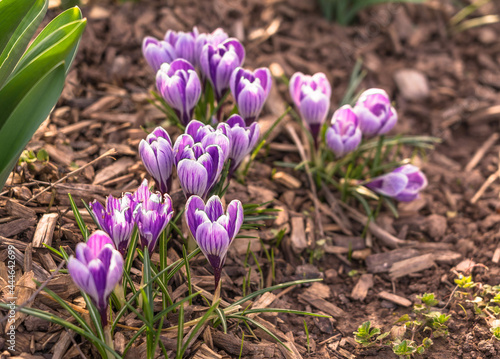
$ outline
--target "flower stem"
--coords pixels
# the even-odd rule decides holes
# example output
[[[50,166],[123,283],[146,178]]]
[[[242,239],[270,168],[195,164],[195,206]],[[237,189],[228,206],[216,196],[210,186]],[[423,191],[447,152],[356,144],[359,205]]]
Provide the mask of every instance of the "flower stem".
[[[107,325],[102,329],[104,330],[105,340],[106,344],[112,349],[114,350],[114,346],[113,337],[111,330],[111,325]],[[112,353],[108,350],[106,350],[106,353],[109,359],[114,357]]]
[[[220,297],[221,288],[220,275],[218,282],[216,279],[216,286],[212,302],[212,305],[216,303],[219,299]]]
[[[113,291],[117,298],[120,304],[120,308],[124,306],[126,302],[124,290],[123,282],[121,279],[120,281],[116,286]]]

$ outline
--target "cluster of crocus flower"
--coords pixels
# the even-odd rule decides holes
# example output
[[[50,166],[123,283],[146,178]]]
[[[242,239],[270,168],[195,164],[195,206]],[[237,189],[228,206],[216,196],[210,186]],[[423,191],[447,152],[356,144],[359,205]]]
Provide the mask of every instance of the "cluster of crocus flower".
[[[134,226],[137,226],[139,234],[139,244],[142,249],[148,246],[149,252],[153,251],[160,235],[170,221],[173,215],[172,201],[167,193],[151,192],[148,185],[148,181],[145,179],[135,193],[126,193],[119,199],[109,196],[106,200],[105,207],[96,200],[89,204],[93,218],[100,228],[103,231],[110,237],[118,251],[124,256],[126,255],[130,242]]]
[[[326,143],[338,158],[342,157],[356,149],[360,143],[363,136],[368,139],[389,132],[397,122],[397,114],[385,90],[373,88],[362,93],[354,107],[346,105],[337,110],[334,114],[326,134]],[[291,78],[289,86],[290,95],[304,123],[308,128],[316,142],[330,107],[331,87],[325,74],[317,73],[311,76],[297,72]]]
[[[363,138],[368,139],[388,133],[397,123],[398,117],[387,93],[381,89],[373,88],[362,92],[354,107],[345,104],[335,112],[328,127],[325,132],[325,143],[333,152],[337,158],[341,158],[354,151],[359,147]],[[289,86],[290,95],[305,125],[309,129],[317,147],[319,134],[329,111],[330,104],[331,88],[325,74],[317,73],[311,76],[297,72],[291,78]],[[417,197],[419,191],[425,188],[427,182],[424,174],[414,166],[403,166],[388,174],[375,178],[366,186],[380,194],[394,198],[400,201],[410,201]]]
[[[230,117],[226,122],[219,123],[216,128],[196,120],[189,121],[184,133],[179,136],[173,145],[167,132],[163,128],[158,127],[139,143],[139,153],[147,171],[154,179],[159,190],[166,194],[171,187],[174,166],[176,168],[178,179],[187,199],[192,195],[196,195],[206,199],[219,180],[226,162],[230,160],[229,173],[229,178],[255,146],[259,138],[260,128],[256,122],[247,127],[242,117],[236,114]]]
[[[204,84],[202,80],[208,81],[213,89],[216,100],[221,101],[230,90],[247,127],[256,121],[269,94],[272,83],[270,71],[266,68],[259,68],[252,72],[242,68],[245,57],[245,50],[243,46],[237,39],[229,37],[222,29],[218,29],[211,33],[199,33],[195,27],[191,33],[169,31],[166,34],[164,40],[159,40],[152,37],[146,37],[143,42],[143,54],[146,60],[156,74],[156,85],[159,92],[165,101],[176,113],[181,123],[186,126],[192,118],[194,110],[200,98]],[[199,74],[195,71],[197,67]]]
[[[168,194],[151,192],[146,179],[134,194],[126,193],[119,199],[109,196],[104,207],[97,200],[90,204],[91,211],[96,223],[102,229],[93,233],[86,242],[77,244],[75,256],[71,256],[68,261],[68,270],[75,283],[83,292],[87,293],[100,313],[103,327],[107,325],[109,297],[123,276],[124,264],[124,257],[127,253],[133,229],[136,225],[139,233],[139,247],[152,253],[160,236],[170,221],[173,215],[172,203]],[[201,197],[193,194],[186,203],[185,218],[193,237],[214,270],[214,278],[217,289],[221,276],[221,271],[226,259],[229,246],[240,230],[244,216],[242,203],[236,199],[230,202],[225,213],[221,199],[217,196],[213,196],[205,203]]]

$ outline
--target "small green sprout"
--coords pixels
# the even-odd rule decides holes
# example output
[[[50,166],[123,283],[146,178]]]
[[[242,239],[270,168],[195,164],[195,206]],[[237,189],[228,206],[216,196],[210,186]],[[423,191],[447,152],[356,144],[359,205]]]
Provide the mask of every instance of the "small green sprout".
[[[429,307],[433,307],[437,305],[439,302],[439,301],[435,299],[435,297],[434,293],[425,293],[421,296],[416,297],[419,298],[425,305]]]
[[[492,333],[494,338],[498,340],[500,340],[500,327],[491,327],[490,330],[491,334]]]
[[[472,288],[476,286],[478,284],[472,281],[472,276],[466,276],[460,275],[459,278],[455,279],[454,282],[461,288]]]
[[[398,344],[394,343],[393,350],[394,353],[399,356],[406,358],[410,358],[412,354],[416,353],[417,352],[417,348],[414,341],[405,339]]]
[[[366,321],[359,326],[357,331],[353,332],[355,336],[355,341],[365,346],[370,346],[374,344],[374,343],[383,339],[389,335],[389,333],[380,334],[380,329],[375,327],[371,327],[371,321]],[[373,338],[376,336],[374,340]]]

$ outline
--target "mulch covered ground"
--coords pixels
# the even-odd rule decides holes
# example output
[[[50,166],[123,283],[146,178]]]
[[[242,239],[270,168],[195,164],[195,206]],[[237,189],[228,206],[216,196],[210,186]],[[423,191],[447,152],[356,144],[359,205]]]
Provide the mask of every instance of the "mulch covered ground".
[[[138,142],[146,135],[141,127],[151,128],[163,122],[165,116],[148,102],[155,77],[141,56],[141,39],[147,35],[162,37],[166,29],[211,31],[219,26],[244,42],[247,52],[246,67],[273,66],[273,73],[324,72],[333,84],[333,110],[343,97],[356,59],[361,58],[367,75],[361,86],[385,88],[395,100],[400,120],[394,133],[435,135],[444,141],[421,162],[430,184],[419,200],[398,206],[400,217],[396,220],[388,211],[381,214],[367,239],[361,239],[364,224],[353,210],[339,205],[336,195],[320,189],[319,220],[315,212],[307,175],[277,166],[276,161],[297,163],[301,161],[289,129],[300,130],[288,117],[273,135],[274,140],[253,165],[245,184],[233,181],[226,200],[237,198],[244,203],[273,202],[268,206],[283,210],[257,234],[263,240],[240,239],[233,244],[225,269],[222,297],[228,301],[243,294],[242,284],[250,269],[244,267],[248,241],[263,270],[263,279],[250,257],[252,291],[258,289],[261,279],[265,285],[304,278],[324,277],[323,283],[273,293],[262,305],[319,312],[332,315],[333,319],[307,319],[312,354],[308,354],[302,316],[268,315],[259,318],[295,350],[293,354],[285,351],[260,330],[255,338],[245,334],[243,358],[352,358],[356,357],[393,358],[392,350],[378,348],[362,349],[354,342],[352,332],[366,319],[386,330],[425,292],[435,292],[442,308],[450,298],[457,273],[472,273],[476,282],[499,285],[500,238],[499,161],[498,120],[500,116],[500,25],[494,25],[451,35],[447,21],[456,11],[449,1],[433,1],[425,6],[405,5],[382,6],[363,13],[357,25],[345,29],[323,19],[314,1],[249,0],[244,2],[187,0],[141,1],[135,3],[90,5],[83,10],[89,21],[63,95],[52,114],[35,135],[27,149],[48,151],[50,163],[22,164],[0,194],[0,246],[15,245],[17,252],[19,298],[27,298],[35,291],[30,278],[47,279],[60,262],[41,243],[73,249],[82,238],[69,208],[68,191],[79,203],[135,190],[146,175],[137,153]],[[475,316],[466,303],[463,311],[453,300],[446,309],[450,315],[450,337],[436,339],[426,358],[499,358],[500,345],[492,338],[484,319]],[[17,317],[16,355],[57,358],[88,357],[95,355],[88,344],[66,331],[32,317]],[[227,358],[239,356],[242,331],[233,326],[226,336],[220,330],[208,329],[191,348],[190,358]],[[289,102],[286,86],[277,80],[260,122],[266,127],[283,112]],[[59,273],[48,286],[67,300],[82,306],[80,294],[67,275]],[[193,266],[197,286],[213,292],[211,276],[201,255]],[[273,248],[277,231],[287,230],[279,248],[275,248],[275,279],[263,248]],[[40,295],[31,306],[68,317],[58,306]],[[121,329],[115,336],[118,351],[126,345],[133,332]],[[47,187],[112,149],[117,152],[111,157],[102,158],[55,185]],[[145,347],[140,339],[129,353],[129,357],[145,357]],[[0,283],[7,280],[5,264],[6,251],[1,250]],[[173,261],[181,254],[179,244],[172,243],[169,256]],[[492,3],[481,10],[484,14],[500,12],[500,5]],[[186,308],[186,321],[199,315],[200,307]],[[141,326],[137,319],[128,315],[122,324],[134,327]],[[172,335],[161,338],[169,349],[176,350]],[[171,282],[173,291],[185,281],[180,276]],[[174,202],[182,203],[178,188],[173,191]],[[4,339],[0,337],[0,350],[6,350]],[[387,292],[399,296],[388,301]],[[318,236],[320,222],[325,236]]]

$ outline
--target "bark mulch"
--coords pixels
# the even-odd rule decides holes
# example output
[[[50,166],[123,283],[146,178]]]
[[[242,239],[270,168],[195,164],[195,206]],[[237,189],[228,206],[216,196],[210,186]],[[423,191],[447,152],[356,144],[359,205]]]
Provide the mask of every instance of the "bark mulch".
[[[135,190],[146,174],[137,154],[138,142],[145,137],[144,129],[161,124],[165,117],[149,101],[155,78],[140,54],[142,38],[147,35],[161,37],[167,29],[187,31],[196,25],[202,32],[221,27],[245,43],[248,67],[272,66],[273,73],[325,72],[333,85],[333,107],[340,102],[348,86],[350,74],[359,57],[367,74],[361,86],[385,88],[395,100],[400,120],[394,133],[435,135],[443,141],[421,165],[430,182],[420,200],[398,205],[399,219],[383,211],[364,240],[361,236],[365,223],[360,208],[340,205],[336,194],[321,189],[318,194],[324,203],[316,211],[306,174],[277,166],[275,162],[301,162],[292,134],[301,130],[289,117],[273,132],[273,141],[253,165],[244,183],[233,182],[225,199],[239,198],[243,203],[273,202],[267,206],[280,209],[276,219],[254,234],[262,239],[239,239],[232,246],[225,269],[222,298],[228,300],[243,296],[242,286],[251,266],[251,289],[297,279],[322,277],[323,282],[266,295],[253,305],[307,310],[332,315],[331,319],[305,318],[310,332],[310,355],[302,317],[281,314],[262,316],[258,318],[294,350],[287,352],[262,331],[256,330],[256,339],[246,333],[243,358],[396,358],[390,349],[376,347],[362,350],[353,339],[352,332],[366,319],[388,331],[398,317],[409,312],[421,293],[434,292],[443,305],[451,298],[457,273],[472,273],[476,282],[499,285],[500,238],[499,161],[498,120],[500,116],[500,25],[494,25],[451,35],[447,21],[457,10],[450,1],[433,1],[425,5],[385,5],[362,13],[358,23],[346,29],[323,19],[314,1],[249,0],[244,2],[187,0],[144,0],[119,4],[96,1],[83,9],[89,21],[75,63],[57,107],[28,144],[29,151],[47,150],[50,162],[22,163],[0,195],[0,249],[12,244],[16,249],[18,298],[27,298],[34,292],[33,277],[41,281],[51,277],[48,287],[77,306],[83,306],[79,292],[67,274],[50,275],[61,262],[42,245],[64,246],[69,253],[82,238],[69,207],[68,192],[79,203]],[[20,315],[16,319],[16,353],[8,354],[5,339],[0,338],[1,356],[20,355],[24,358],[67,358],[96,356],[89,345],[73,334],[39,319]],[[471,305],[463,308],[451,302],[450,337],[437,339],[425,358],[494,358],[500,355],[500,345],[493,340],[484,319],[474,316]],[[240,352],[241,331],[233,325],[227,334],[208,328],[190,350],[190,358],[237,358]],[[283,112],[289,102],[286,86],[277,80],[260,121],[265,128]],[[213,292],[212,278],[201,255],[192,266],[197,287]],[[66,318],[68,314],[46,297],[40,295],[31,305]],[[119,329],[115,337],[116,348],[122,351],[134,332]],[[0,286],[6,286],[6,250],[0,251]],[[127,357],[145,357],[145,346],[140,338]],[[262,278],[252,257],[244,267],[248,246],[257,256],[263,274]],[[178,296],[183,295],[184,278],[176,277],[171,283]],[[492,2],[481,10],[484,14],[499,13],[500,6]],[[264,250],[275,250],[275,277]],[[173,261],[181,254],[179,244],[173,243],[168,256]],[[173,336],[166,334],[161,339],[170,350],[176,350]],[[200,306],[186,309],[186,321],[199,315]],[[133,316],[124,317],[123,325],[138,327],[141,323]],[[173,188],[174,203],[183,203],[179,188]],[[276,234],[283,229],[286,235],[276,249]],[[139,283],[140,263],[136,263],[133,275]],[[315,242],[322,227],[326,241]],[[178,130],[166,128],[174,138]],[[90,217],[82,210],[86,222],[91,223]],[[5,321],[0,327],[5,332]]]

